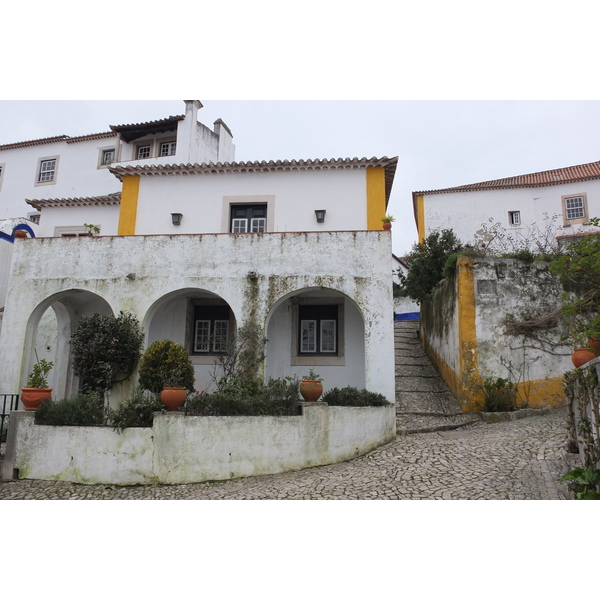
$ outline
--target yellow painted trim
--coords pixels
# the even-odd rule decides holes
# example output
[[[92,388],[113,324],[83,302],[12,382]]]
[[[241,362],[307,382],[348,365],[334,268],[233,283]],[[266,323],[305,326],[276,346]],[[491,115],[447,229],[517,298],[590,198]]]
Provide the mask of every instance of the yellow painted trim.
[[[121,198],[120,211],[118,230],[118,235],[134,235],[135,231],[140,181],[140,175],[128,176],[123,179]]]
[[[367,230],[382,230],[383,227],[381,219],[386,215],[385,172],[384,167],[367,167],[366,172],[367,202]]]
[[[424,202],[424,195],[417,195],[417,222],[418,238],[419,244],[425,240],[425,225]]]
[[[533,380],[520,383],[517,386],[517,401],[520,406],[531,408],[543,408],[549,406],[554,408],[563,406],[565,403],[565,395],[562,377],[539,380]]]
[[[475,412],[483,408],[483,394],[480,388],[482,382],[479,373],[476,321],[475,293],[473,267],[473,261],[471,257],[462,256],[457,260],[457,289],[458,321],[459,371],[461,375],[461,384],[462,392],[459,398],[463,410],[467,412]]]

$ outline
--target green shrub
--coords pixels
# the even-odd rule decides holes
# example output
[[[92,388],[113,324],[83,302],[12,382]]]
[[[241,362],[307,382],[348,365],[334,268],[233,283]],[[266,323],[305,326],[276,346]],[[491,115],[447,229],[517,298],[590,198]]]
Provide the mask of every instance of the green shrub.
[[[323,395],[322,400],[331,406],[353,406],[357,407],[364,406],[384,406],[389,404],[386,398],[381,394],[368,391],[365,389],[360,390],[357,388],[349,386],[341,389],[336,387],[329,390]]]
[[[484,394],[485,402],[484,410],[488,412],[507,412],[516,410],[516,395],[517,390],[516,385],[508,380],[501,378],[494,379],[492,378],[486,378],[481,388]]]
[[[197,416],[273,416],[294,415],[298,414],[298,398],[299,382],[295,379],[271,379],[265,384],[256,380],[246,385],[231,383],[229,387],[211,394],[202,393],[189,398],[184,408],[185,414]]]
[[[147,392],[138,387],[134,391],[116,410],[109,410],[109,421],[115,430],[120,432],[124,429],[130,427],[151,427],[153,423],[153,417],[155,412],[162,412],[166,409],[161,401],[159,395]]]
[[[422,302],[426,297],[430,295],[435,287],[444,277],[444,269],[449,256],[462,250],[464,246],[451,230],[431,231],[428,237],[418,244],[414,244],[411,252],[405,257],[404,261],[408,269],[407,275],[397,272],[400,282],[399,295],[409,297],[418,302]]]
[[[47,389],[48,387],[47,375],[54,365],[54,362],[49,362],[44,359],[40,359],[34,364],[31,372],[28,378],[27,385],[30,388]]]
[[[159,393],[166,387],[185,387],[189,392],[193,392],[195,379],[193,366],[183,346],[171,340],[162,340],[152,343],[140,360],[139,373],[139,386],[154,393]]]
[[[80,394],[73,398],[56,401],[50,399],[43,402],[35,411],[35,423],[39,425],[67,425],[90,426],[102,425],[103,421],[103,402],[102,398],[99,394],[92,392]]]
[[[569,482],[569,488],[574,494],[576,500],[600,500],[600,470],[592,467],[586,468],[575,468],[557,480]]]
[[[120,312],[119,316],[94,314],[80,319],[71,337],[71,344],[74,372],[80,377],[84,387],[91,390],[101,392],[110,390],[115,383],[127,379],[137,366],[144,338],[144,334],[136,317],[128,313]]]

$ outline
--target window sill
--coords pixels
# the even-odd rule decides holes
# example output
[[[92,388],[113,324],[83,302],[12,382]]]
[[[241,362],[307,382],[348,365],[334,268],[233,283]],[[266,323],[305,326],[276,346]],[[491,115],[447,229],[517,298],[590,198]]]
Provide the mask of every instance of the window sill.
[[[293,356],[291,360],[291,366],[345,366],[345,356],[339,356],[331,357],[323,356]]]

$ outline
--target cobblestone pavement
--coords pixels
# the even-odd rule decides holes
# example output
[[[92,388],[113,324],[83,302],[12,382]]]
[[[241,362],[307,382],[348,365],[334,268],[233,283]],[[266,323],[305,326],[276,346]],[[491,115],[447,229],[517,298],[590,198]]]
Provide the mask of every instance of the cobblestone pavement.
[[[113,485],[85,485],[56,482],[19,480],[0,483],[0,499],[293,499],[297,500],[344,499],[564,499],[564,485],[555,482],[568,468],[563,457],[566,438],[566,409],[562,408],[548,413],[511,422],[488,424],[481,422],[466,429],[399,435],[396,440],[361,457],[347,462],[295,472],[218,482],[168,486],[162,485],[121,487]]]

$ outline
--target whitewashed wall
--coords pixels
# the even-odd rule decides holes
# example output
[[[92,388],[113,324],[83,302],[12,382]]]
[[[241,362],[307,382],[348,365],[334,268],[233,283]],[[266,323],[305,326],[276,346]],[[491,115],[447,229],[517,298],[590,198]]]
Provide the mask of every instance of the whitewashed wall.
[[[174,484],[228,479],[289,471],[339,462],[359,456],[395,438],[395,409],[393,405],[381,407],[329,407],[321,402],[303,406],[303,415],[274,417],[191,417],[178,413],[156,414],[152,428],[128,428],[120,434],[108,427],[57,427],[34,425],[34,414],[21,411],[12,414],[2,477],[11,480],[16,469],[21,479],[59,480],[90,484],[101,483],[126,485],[160,483]]]
[[[292,231],[337,231],[367,229],[366,182],[366,170],[358,169],[350,171],[346,170],[219,174],[215,175],[157,176],[141,178],[136,226],[136,234],[184,233],[224,233],[229,231],[229,203],[269,203],[269,231],[279,232]],[[173,212],[183,213],[181,226],[172,226],[170,217]],[[314,209],[323,209],[327,211],[324,223],[316,223]]]
[[[93,224],[101,228],[100,235],[116,235],[118,231],[120,205],[99,205],[97,206],[80,206],[44,208],[41,212],[40,222],[37,234],[38,237],[52,237],[56,235],[56,227],[81,227],[86,223]]]
[[[350,355],[361,361],[358,365],[348,361],[330,381],[352,380],[354,368],[363,368],[366,389],[384,394],[390,402],[394,402],[393,313],[389,260],[391,240],[389,232],[346,232],[239,235],[90,237],[72,239],[40,238],[16,245],[8,297],[0,340],[0,377],[10,389],[18,390],[24,383],[30,363],[31,326],[54,297],[71,317],[110,308],[115,315],[121,310],[134,312],[148,331],[158,310],[176,294],[204,290],[216,295],[229,304],[240,326],[247,321],[251,312],[256,322],[265,327],[271,309],[282,298],[301,291],[325,288],[351,299],[361,313],[364,324],[364,354],[358,345],[349,349]],[[70,392],[68,379],[57,384],[58,396]],[[177,313],[174,313],[170,335],[177,335]],[[357,324],[357,317],[349,309],[347,325]],[[68,335],[68,319],[61,336]],[[256,273],[255,280],[248,277],[250,272]],[[68,362],[64,359],[60,374]]]
[[[562,196],[567,195],[587,194],[588,210],[589,217],[600,216],[600,180],[594,180],[546,187],[433,194],[424,196],[426,235],[436,229],[452,229],[459,239],[465,243],[471,242],[484,223],[490,226],[489,218],[505,227],[509,235],[518,236],[527,235],[528,227],[544,229],[546,212],[550,218],[554,215],[560,215],[556,222],[557,226],[563,226]],[[508,224],[508,211],[520,211],[522,225],[516,226]],[[570,235],[583,229],[580,225],[575,225],[558,231],[556,235]]]
[[[112,138],[82,141],[74,143],[58,142],[0,151],[0,163],[5,163],[2,187],[0,191],[0,219],[4,218],[24,216],[36,210],[25,203],[25,199],[58,198],[93,196],[117,192],[121,190],[121,183],[105,168],[98,168],[100,148],[113,147],[117,144],[117,137]],[[38,172],[39,158],[59,156],[55,182],[36,186]]]

